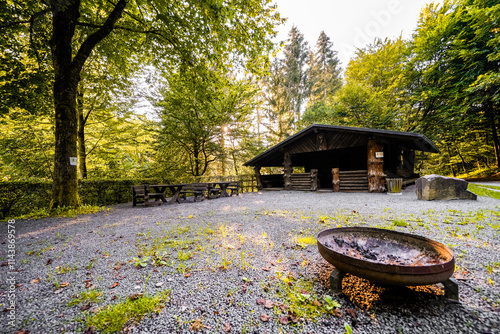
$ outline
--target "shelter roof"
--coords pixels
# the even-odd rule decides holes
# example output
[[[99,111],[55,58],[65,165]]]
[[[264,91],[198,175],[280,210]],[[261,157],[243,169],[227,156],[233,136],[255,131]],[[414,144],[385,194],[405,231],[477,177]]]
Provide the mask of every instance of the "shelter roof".
[[[277,166],[282,166],[284,152],[288,151],[292,154],[296,154],[317,151],[317,134],[321,133],[324,135],[325,147],[321,150],[332,150],[353,147],[365,146],[369,139],[378,139],[385,143],[398,145],[401,148],[426,152],[439,153],[438,148],[424,135],[417,133],[396,131],[331,125],[318,124],[314,124],[291,136],[250,160],[243,165],[248,166],[260,166],[264,167]]]

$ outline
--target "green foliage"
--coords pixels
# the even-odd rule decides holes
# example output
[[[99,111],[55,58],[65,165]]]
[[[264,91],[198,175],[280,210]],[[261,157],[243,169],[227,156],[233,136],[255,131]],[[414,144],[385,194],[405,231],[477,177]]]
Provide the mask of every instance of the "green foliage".
[[[339,60],[337,57],[337,52],[333,50],[333,44],[323,30],[317,41],[315,51],[310,53],[309,57],[308,82],[308,86],[310,90],[309,94],[308,107],[320,102],[326,104],[330,96],[334,95],[337,90],[341,88],[342,85],[342,81],[339,64]]]
[[[263,88],[262,97],[263,102],[262,111],[265,121],[261,123],[266,129],[267,135],[265,140],[271,144],[275,144],[283,140],[292,134],[297,127],[297,123],[300,118],[301,109],[309,94],[309,87],[306,67],[309,50],[307,43],[297,27],[293,26],[289,33],[288,39],[283,51],[284,55],[284,59],[275,58],[269,69],[269,75],[261,80],[260,84]]]
[[[131,187],[138,184],[156,184],[163,183],[166,181],[159,179],[127,179],[123,180],[80,180],[79,185],[81,197],[84,204],[80,209],[68,208],[57,208],[54,210],[49,210],[51,195],[52,183],[48,181],[43,181],[23,182],[19,181],[9,182],[0,182],[0,220],[4,220],[10,217],[31,218],[37,218],[55,215],[73,216],[79,214],[90,213],[100,209],[99,206],[106,205],[129,202],[132,200]]]
[[[245,136],[245,132],[240,130],[239,124],[245,123],[253,106],[252,99],[254,92],[245,81],[240,81],[222,73],[208,68],[199,67],[194,69],[186,68],[174,73],[170,73],[167,78],[168,84],[158,105],[161,109],[161,121],[162,127],[158,144],[159,151],[158,159],[163,168],[178,171],[181,176],[187,172],[193,176],[202,176],[209,170],[209,166],[217,160],[221,161],[221,168],[225,169],[224,163],[228,160],[226,147],[233,146],[229,152],[232,156],[233,160],[237,160],[236,155],[239,148],[236,142]]]
[[[442,6],[431,4],[422,11],[420,22],[411,45],[412,57],[408,65],[414,71],[408,87],[410,92],[409,98],[413,101],[413,115],[418,124],[418,129],[440,143],[445,159],[440,164],[446,163],[451,170],[452,174],[456,174],[459,168],[466,171],[477,162],[490,167],[493,161],[500,167],[500,146],[498,137],[499,121],[499,98],[498,65],[497,60],[500,48],[499,40],[495,33],[500,27],[497,19],[500,5],[494,1],[457,0],[444,2]],[[478,150],[482,152],[482,157],[470,161],[466,155]]]
[[[135,257],[133,258],[135,265],[135,267],[139,268],[143,268],[147,266],[148,265],[148,261],[152,258],[148,256],[143,256],[141,257]]]

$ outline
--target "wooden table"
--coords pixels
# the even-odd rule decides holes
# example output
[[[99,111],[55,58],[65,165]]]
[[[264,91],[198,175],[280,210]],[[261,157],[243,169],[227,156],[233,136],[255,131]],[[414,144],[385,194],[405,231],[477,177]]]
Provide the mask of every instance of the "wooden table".
[[[210,182],[206,183],[208,188],[215,188],[218,186],[220,189],[220,197],[229,197],[229,195],[227,192],[227,188],[230,184],[232,182],[225,181],[221,181],[219,182]]]
[[[181,203],[181,201],[179,197],[180,192],[182,189],[186,184],[166,184],[164,185],[150,185],[151,188],[155,190],[155,192],[160,193],[164,193],[168,187],[173,195],[169,202],[164,197],[161,201],[168,202],[168,204]]]

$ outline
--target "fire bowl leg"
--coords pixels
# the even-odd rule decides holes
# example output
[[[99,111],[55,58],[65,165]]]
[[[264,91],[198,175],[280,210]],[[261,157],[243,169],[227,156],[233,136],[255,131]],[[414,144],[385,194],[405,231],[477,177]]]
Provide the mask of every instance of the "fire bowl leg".
[[[340,271],[336,268],[331,272],[330,277],[330,286],[332,291],[337,294],[341,294],[342,292],[342,281],[346,273]]]
[[[447,298],[454,301],[459,301],[459,291],[457,282],[454,279],[450,278],[443,282],[442,283],[444,287],[445,295],[446,299]]]

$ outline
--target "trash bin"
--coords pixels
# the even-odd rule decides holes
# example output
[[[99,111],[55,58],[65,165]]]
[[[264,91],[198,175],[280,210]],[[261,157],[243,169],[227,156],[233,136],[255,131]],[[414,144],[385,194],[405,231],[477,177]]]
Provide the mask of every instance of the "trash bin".
[[[401,191],[403,178],[388,178],[386,179],[388,194],[395,195],[402,195]]]

